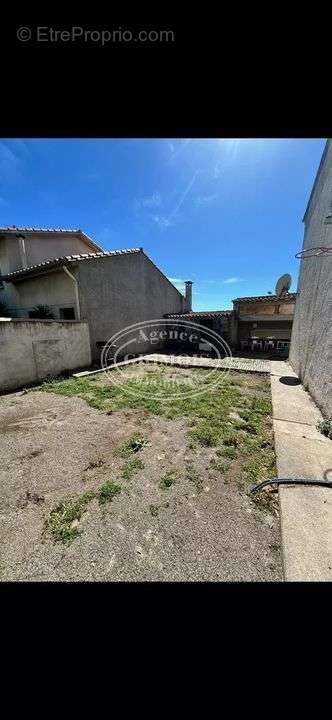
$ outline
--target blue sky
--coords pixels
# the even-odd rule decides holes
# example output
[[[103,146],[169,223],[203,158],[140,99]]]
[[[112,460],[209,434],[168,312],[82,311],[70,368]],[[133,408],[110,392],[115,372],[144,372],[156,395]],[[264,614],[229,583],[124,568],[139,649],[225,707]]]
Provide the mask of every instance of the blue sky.
[[[231,298],[273,292],[279,274],[290,272],[293,278],[292,290],[296,289],[298,263],[293,256],[302,246],[303,228],[302,219],[325,142],[319,139],[247,140],[190,139],[130,140],[17,140],[0,140],[0,226],[13,225],[51,227],[79,227],[106,249],[141,247],[181,290],[185,279],[193,280],[193,305],[195,310],[231,308]]]

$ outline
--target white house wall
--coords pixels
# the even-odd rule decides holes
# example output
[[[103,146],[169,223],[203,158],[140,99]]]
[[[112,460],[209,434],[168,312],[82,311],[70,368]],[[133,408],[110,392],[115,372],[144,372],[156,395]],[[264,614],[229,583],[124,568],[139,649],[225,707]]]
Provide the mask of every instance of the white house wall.
[[[56,319],[60,317],[60,307],[75,307],[75,315],[77,318],[75,292],[74,283],[63,270],[60,270],[17,282],[15,286],[17,290],[19,299],[17,313],[21,317],[28,316],[28,312],[33,309],[36,305],[48,305]]]
[[[324,413],[328,415],[332,415],[332,255],[301,260],[298,288],[289,360],[291,364]],[[311,248],[315,246],[326,246],[332,248],[332,222],[325,219],[332,213],[332,144],[329,140],[323,162],[305,218],[305,229],[303,249]]]

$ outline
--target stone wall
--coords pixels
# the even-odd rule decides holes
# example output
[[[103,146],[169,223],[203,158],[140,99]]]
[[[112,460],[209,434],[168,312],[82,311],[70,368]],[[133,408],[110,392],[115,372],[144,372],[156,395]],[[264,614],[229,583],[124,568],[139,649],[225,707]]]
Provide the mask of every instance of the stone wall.
[[[0,392],[10,391],[42,380],[48,377],[58,375],[64,371],[90,366],[91,362],[90,341],[88,324],[84,322],[68,321],[36,320],[22,320],[18,319],[10,320],[0,319]]]

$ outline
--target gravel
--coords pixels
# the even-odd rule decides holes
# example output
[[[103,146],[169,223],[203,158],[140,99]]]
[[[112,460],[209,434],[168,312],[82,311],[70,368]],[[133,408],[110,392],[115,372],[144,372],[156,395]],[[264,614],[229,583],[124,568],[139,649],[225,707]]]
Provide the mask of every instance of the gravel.
[[[110,415],[88,407],[84,400],[38,392],[3,396],[0,401],[1,470],[0,477],[0,579],[26,581],[267,581],[282,580],[278,518],[260,509],[234,483],[224,484],[222,477],[211,477],[208,463],[214,454],[213,448],[187,449],[185,420],[168,420],[150,415],[145,410],[115,412]],[[64,499],[98,487],[108,479],[114,479],[122,485],[122,491],[111,503],[100,506],[97,499],[90,502],[79,523],[82,534],[70,545],[55,544],[43,531],[46,519],[51,509]],[[145,466],[130,481],[120,480],[120,468],[125,461],[114,457],[113,449],[139,430],[150,442],[138,453]],[[169,488],[160,488],[160,478],[169,470],[178,473],[177,481]],[[185,467],[192,462],[202,481],[199,488],[187,477]]]

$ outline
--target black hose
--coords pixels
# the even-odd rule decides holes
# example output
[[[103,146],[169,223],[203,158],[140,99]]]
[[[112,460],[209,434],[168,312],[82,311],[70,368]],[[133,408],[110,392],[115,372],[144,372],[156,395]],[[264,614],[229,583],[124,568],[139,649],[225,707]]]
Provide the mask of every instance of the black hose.
[[[265,486],[274,484],[295,485],[307,485],[327,487],[332,488],[332,482],[327,481],[323,480],[299,479],[294,479],[290,478],[284,479],[275,478],[268,480],[264,481],[256,485],[251,488],[250,493],[254,494],[260,490]]]

